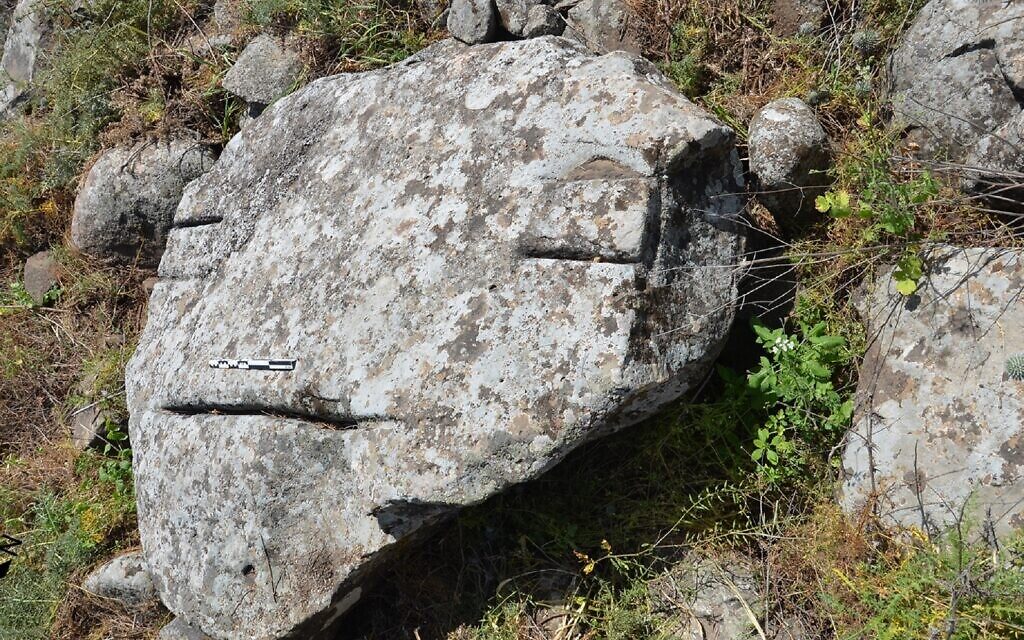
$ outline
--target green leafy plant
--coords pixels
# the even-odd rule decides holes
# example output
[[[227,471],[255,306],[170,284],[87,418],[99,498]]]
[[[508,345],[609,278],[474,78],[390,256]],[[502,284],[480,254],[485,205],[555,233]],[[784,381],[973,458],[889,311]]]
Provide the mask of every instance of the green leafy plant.
[[[922,261],[915,251],[911,249],[904,254],[897,263],[894,275],[898,292],[905,296],[909,296],[915,293],[918,288],[918,283],[922,275]]]
[[[802,465],[799,443],[807,445],[836,438],[849,425],[853,409],[852,399],[846,398],[834,386],[833,378],[837,368],[846,362],[849,356],[845,339],[840,336],[826,335],[826,323],[800,324],[796,335],[789,335],[784,328],[770,329],[756,321],[753,326],[757,341],[767,352],[747,377],[747,384],[754,393],[753,400],[762,406],[766,414],[763,426],[758,429],[751,457],[772,480],[778,480],[797,472]]]

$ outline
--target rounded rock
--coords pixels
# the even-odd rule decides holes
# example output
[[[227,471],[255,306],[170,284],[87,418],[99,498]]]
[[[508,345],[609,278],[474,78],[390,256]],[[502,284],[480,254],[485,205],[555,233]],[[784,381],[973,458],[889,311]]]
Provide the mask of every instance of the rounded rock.
[[[750,170],[756,181],[759,199],[776,217],[778,222],[783,225],[812,210],[815,198],[829,181],[826,171],[830,160],[827,136],[814,111],[806,103],[796,98],[786,98],[769,103],[756,114],[749,127],[749,143]]]
[[[83,588],[92,594],[119,601],[128,606],[135,607],[147,605],[157,602],[156,590],[148,571],[141,551],[135,551],[118,556],[93,571],[83,582]]]
[[[131,263],[137,259],[140,266],[155,266],[161,257],[173,216],[186,185],[211,167],[215,158],[210,149],[193,141],[182,139],[156,143],[143,143],[129,147],[117,147],[103,152],[89,172],[75,202],[71,231],[72,244],[82,252],[118,263]]]

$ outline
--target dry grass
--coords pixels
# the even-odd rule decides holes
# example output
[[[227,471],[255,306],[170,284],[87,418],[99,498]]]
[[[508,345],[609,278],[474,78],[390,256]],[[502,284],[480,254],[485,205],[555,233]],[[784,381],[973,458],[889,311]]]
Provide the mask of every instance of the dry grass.
[[[68,399],[83,373],[83,363],[112,350],[132,345],[143,322],[146,296],[141,282],[150,274],[137,270],[109,267],[61,248],[54,250],[61,267],[60,282],[61,294],[53,306],[43,307],[11,304],[0,313],[0,396],[6,399],[0,406],[0,455],[25,453],[41,445],[52,448],[66,439],[69,408]],[[20,279],[20,273],[7,271],[5,281]],[[123,387],[107,390],[114,394],[123,391]]]

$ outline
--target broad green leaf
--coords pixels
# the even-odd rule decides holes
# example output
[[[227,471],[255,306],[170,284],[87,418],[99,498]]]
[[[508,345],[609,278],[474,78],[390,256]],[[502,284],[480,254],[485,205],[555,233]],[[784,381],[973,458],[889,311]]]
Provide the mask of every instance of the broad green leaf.
[[[904,296],[909,296],[915,293],[918,287],[918,285],[916,281],[909,279],[902,279],[897,281],[896,287],[898,292]]]

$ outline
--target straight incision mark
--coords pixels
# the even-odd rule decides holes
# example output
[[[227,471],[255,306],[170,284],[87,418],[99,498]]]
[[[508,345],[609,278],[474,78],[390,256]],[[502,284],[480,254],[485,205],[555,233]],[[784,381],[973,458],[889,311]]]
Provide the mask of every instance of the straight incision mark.
[[[223,221],[223,217],[208,217],[204,218],[197,218],[173,223],[171,228],[178,229],[190,228],[217,224]]]
[[[163,411],[176,415],[183,416],[216,415],[249,416],[261,416],[298,421],[320,429],[333,430],[345,430],[359,428],[360,420],[350,416],[324,415],[305,412],[283,407],[270,405],[242,404],[238,405],[226,404],[191,404],[189,405],[171,405],[162,407]],[[366,421],[382,421],[381,417],[369,417]]]
[[[518,253],[523,259],[535,259],[618,264],[641,264],[642,260],[634,256],[622,255],[598,255],[592,250],[570,247],[546,247],[529,245],[520,247]]]

